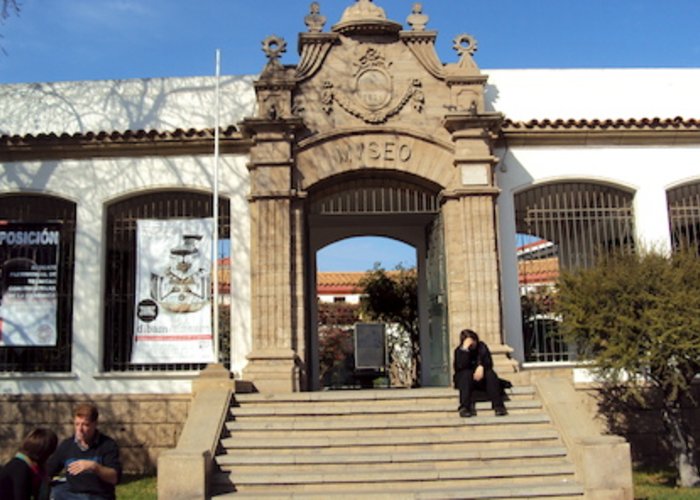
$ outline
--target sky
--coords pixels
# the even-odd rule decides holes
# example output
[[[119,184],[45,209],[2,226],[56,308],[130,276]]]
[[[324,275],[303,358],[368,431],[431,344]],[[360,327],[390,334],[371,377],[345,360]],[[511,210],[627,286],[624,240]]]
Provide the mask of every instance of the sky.
[[[214,75],[216,48],[221,51],[221,74],[257,74],[267,61],[261,50],[261,40],[272,34],[285,38],[289,47],[281,62],[292,65],[298,61],[296,45],[298,31],[306,31],[304,16],[308,14],[310,1],[282,0],[18,0],[21,10],[18,16],[12,15],[0,24],[0,83],[17,83]],[[437,50],[444,63],[459,60],[452,48],[454,37],[467,32],[476,38],[479,46],[475,58],[481,68],[573,68],[700,67],[700,0],[423,0],[423,13],[429,16],[428,29],[438,31]],[[415,264],[415,253],[409,246],[363,239],[335,245],[319,253],[319,270],[368,270],[378,261],[389,270],[399,263],[409,266]],[[415,2],[411,0],[374,0],[386,13],[388,18],[404,24]],[[322,14],[327,17],[326,30],[339,21],[343,12],[354,0],[319,0]]]

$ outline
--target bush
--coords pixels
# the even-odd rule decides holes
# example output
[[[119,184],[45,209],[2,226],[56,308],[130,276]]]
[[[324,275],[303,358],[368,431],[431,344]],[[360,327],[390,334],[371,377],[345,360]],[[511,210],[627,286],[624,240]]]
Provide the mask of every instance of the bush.
[[[679,252],[670,257],[654,250],[639,255],[621,254],[600,258],[592,268],[563,273],[559,281],[556,309],[563,319],[559,330],[577,345],[580,357],[594,361],[592,366],[608,391],[617,393],[621,399],[633,399],[643,406],[651,405],[650,396],[661,393],[662,419],[666,428],[665,434],[676,458],[676,466],[682,486],[697,486],[700,482],[695,454],[696,446],[682,409],[683,401],[691,398],[690,387],[693,379],[700,370],[700,260],[694,252]]]

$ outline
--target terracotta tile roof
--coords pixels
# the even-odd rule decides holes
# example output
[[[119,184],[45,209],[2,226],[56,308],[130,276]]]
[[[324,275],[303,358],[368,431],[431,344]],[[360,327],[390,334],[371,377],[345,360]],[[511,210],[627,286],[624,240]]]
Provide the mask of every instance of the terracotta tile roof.
[[[319,272],[317,275],[317,282],[318,286],[356,286],[366,274],[366,272]]]
[[[534,283],[553,282],[559,277],[559,262],[557,257],[550,257],[540,259],[521,261],[518,262],[518,275],[520,284]]]
[[[211,128],[203,129],[185,129],[179,128],[171,131],[148,130],[103,131],[68,134],[42,133],[38,134],[14,135],[4,134],[0,136],[0,146],[57,145],[64,142],[97,143],[128,143],[206,139],[213,139],[215,131]],[[527,121],[514,121],[507,118],[503,123],[503,132],[515,131],[553,129],[576,130],[700,130],[700,119],[679,117],[669,118],[655,118],[635,119],[535,119]],[[232,125],[221,129],[221,139],[241,138],[238,128]]]
[[[0,145],[16,145],[42,143],[55,143],[64,141],[85,142],[106,142],[110,143],[127,142],[152,142],[158,140],[204,139],[214,139],[214,128],[202,129],[183,129],[179,128],[171,131],[146,130],[106,131],[68,134],[42,133],[38,134],[14,135],[0,134]],[[232,125],[220,130],[220,137],[227,138],[235,136],[238,132],[238,128]]]
[[[359,284],[362,279],[366,276],[367,272],[317,272],[317,293],[322,294],[357,294],[363,292]],[[390,270],[385,272],[389,277],[398,276],[399,272]]]
[[[366,274],[366,272],[319,272],[317,275],[317,293],[322,294],[356,294],[362,291],[359,283]]]
[[[700,119],[679,117],[669,118],[665,118],[653,117],[655,118],[629,119],[535,119],[527,121],[515,121],[508,119],[504,120],[503,127],[504,131],[523,129],[612,129],[616,130],[623,129],[700,129]]]

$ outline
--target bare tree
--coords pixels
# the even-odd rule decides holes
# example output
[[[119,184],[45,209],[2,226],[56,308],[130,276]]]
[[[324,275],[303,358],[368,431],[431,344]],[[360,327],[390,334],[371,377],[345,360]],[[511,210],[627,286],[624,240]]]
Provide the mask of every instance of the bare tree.
[[[12,15],[19,15],[20,11],[20,5],[17,0],[2,0],[2,8],[0,12],[0,24],[4,24],[5,21]],[[6,53],[4,49],[0,44],[0,51],[6,55]],[[4,37],[0,32],[0,40]]]

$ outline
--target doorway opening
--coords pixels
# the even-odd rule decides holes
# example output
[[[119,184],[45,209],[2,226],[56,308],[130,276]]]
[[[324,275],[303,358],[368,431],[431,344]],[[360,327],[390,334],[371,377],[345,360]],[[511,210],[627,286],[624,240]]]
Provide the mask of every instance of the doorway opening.
[[[414,247],[391,238],[366,236],[349,238],[330,244],[318,251],[316,259],[317,275],[317,294],[320,385],[325,389],[335,389],[359,387],[409,387],[415,383],[417,371],[416,361],[419,350],[416,251]]]
[[[307,354],[310,390],[317,390],[334,386],[328,367],[334,362],[326,349],[328,345],[336,345],[342,352],[341,357],[346,360],[350,351],[354,356],[356,323],[363,323],[362,318],[353,315],[347,304],[349,297],[331,295],[334,306],[321,305],[319,294],[320,273],[325,272],[326,256],[335,249],[347,252],[347,245],[351,248],[350,263],[358,256],[364,256],[364,264],[354,270],[364,275],[368,270],[373,271],[375,261],[380,262],[379,270],[389,273],[397,271],[394,267],[400,262],[404,272],[414,272],[416,291],[418,361],[420,366],[415,385],[448,385],[447,318],[444,291],[440,287],[444,280],[428,278],[430,273],[441,267],[434,262],[443,262],[443,250],[440,221],[439,188],[411,176],[393,174],[389,179],[386,173],[374,173],[382,177],[369,177],[365,171],[363,176],[344,176],[311,192],[308,201],[308,251],[307,255],[309,311]],[[346,324],[343,333],[336,328],[327,339],[328,329],[322,323],[337,320],[327,316],[328,309],[345,316],[341,321],[352,322],[352,342]],[[361,246],[373,241],[401,249],[397,256],[413,253],[413,257],[384,258],[391,253],[380,249],[366,249]],[[400,336],[389,329],[391,325],[385,325],[385,337]],[[376,384],[391,385],[386,376]],[[346,381],[345,375],[336,375],[336,381]],[[352,364],[348,361],[341,370],[349,370]],[[352,265],[340,271],[353,271]],[[369,385],[360,381],[359,386]]]

